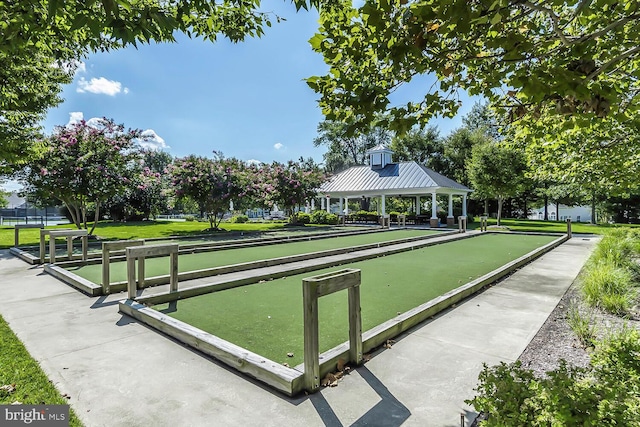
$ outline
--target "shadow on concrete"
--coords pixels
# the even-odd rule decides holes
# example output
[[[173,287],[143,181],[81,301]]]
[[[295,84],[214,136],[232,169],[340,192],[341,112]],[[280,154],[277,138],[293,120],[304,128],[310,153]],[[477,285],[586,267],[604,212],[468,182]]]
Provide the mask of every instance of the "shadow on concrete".
[[[92,309],[107,307],[116,305],[120,302],[117,300],[106,302],[105,302],[108,296],[107,295],[103,295],[103,296],[98,297],[94,303],[89,307]]]
[[[321,392],[318,392],[308,397],[326,427],[343,427],[343,425]]]
[[[381,400],[372,408],[352,424],[352,426],[371,426],[376,425],[390,427],[394,427],[402,425],[411,415],[410,411],[405,407],[371,371],[365,366],[361,366],[355,369],[375,392],[380,396]]]

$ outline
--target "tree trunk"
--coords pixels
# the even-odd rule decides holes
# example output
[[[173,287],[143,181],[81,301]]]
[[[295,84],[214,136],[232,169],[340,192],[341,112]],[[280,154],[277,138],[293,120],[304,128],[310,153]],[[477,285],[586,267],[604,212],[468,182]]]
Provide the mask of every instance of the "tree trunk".
[[[488,199],[485,199],[484,202],[484,215],[488,216],[489,215],[488,210],[489,210],[488,205]]]
[[[97,225],[99,218],[100,202],[101,201],[97,200],[95,202],[96,207],[95,208],[95,212],[93,225],[91,229],[88,234],[91,235],[93,235],[93,233]]]
[[[555,203],[556,205],[556,221],[560,221],[559,208],[560,203],[557,199]]]
[[[498,205],[497,220],[497,225],[500,226],[501,224],[501,217],[503,200],[502,197],[498,197],[497,201]]]
[[[524,211],[523,216],[524,214],[524,219],[528,219],[528,214],[527,203],[527,199],[525,196],[524,201]]]
[[[547,221],[548,221],[548,201],[549,203],[548,197],[546,194],[544,197],[544,220]]]
[[[596,199],[595,192],[592,192],[591,209],[591,219],[590,223],[592,224],[596,224],[597,223],[596,218]]]

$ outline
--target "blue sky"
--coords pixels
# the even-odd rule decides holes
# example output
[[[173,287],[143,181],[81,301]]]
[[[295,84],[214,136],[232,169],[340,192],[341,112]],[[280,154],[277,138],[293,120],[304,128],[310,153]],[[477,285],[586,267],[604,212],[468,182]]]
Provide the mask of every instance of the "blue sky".
[[[324,147],[313,147],[317,126],[323,118],[316,101],[318,97],[302,80],[308,76],[323,74],[327,69],[321,56],[311,50],[308,40],[317,30],[317,11],[299,12],[288,2],[270,2],[276,9],[270,9],[287,20],[267,28],[264,36],[236,44],[220,39],[216,44],[178,34],[177,43],[143,45],[106,53],[95,53],[85,59],[77,71],[73,83],[65,87],[63,94],[64,102],[49,112],[43,124],[48,134],[57,125],[64,125],[79,118],[108,117],[128,127],[142,129],[154,138],[156,146],[175,156],[194,154],[210,156],[213,150],[221,151],[228,157],[268,162],[311,157],[321,163]],[[444,136],[460,124],[460,117],[471,109],[473,102],[464,97],[460,115],[452,120],[433,120]],[[415,89],[420,95],[422,85],[431,85],[427,78],[403,89],[405,96]]]

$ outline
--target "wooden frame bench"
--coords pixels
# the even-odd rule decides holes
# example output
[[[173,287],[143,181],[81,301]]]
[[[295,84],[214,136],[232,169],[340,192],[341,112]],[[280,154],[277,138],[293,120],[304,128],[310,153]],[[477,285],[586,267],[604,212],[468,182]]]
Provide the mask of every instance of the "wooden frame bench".
[[[110,252],[113,251],[126,249],[130,247],[142,246],[146,242],[142,239],[136,239],[134,240],[124,240],[107,242],[103,242],[102,247],[102,282],[101,284],[104,294],[110,294]],[[139,277],[144,277],[144,262],[139,262],[138,264],[141,269],[138,273]]]
[[[17,247],[19,246],[19,234],[21,229],[31,229],[35,228],[44,229],[44,224],[40,223],[41,224],[16,224],[14,227],[14,246]]]
[[[56,256],[55,253],[55,243],[57,238],[65,238],[67,243],[67,251],[69,260],[71,260],[73,253],[73,239],[79,237],[82,239],[82,259],[87,260],[88,244],[88,230],[71,230],[67,229],[65,230],[48,230],[49,238],[49,252],[50,263],[54,265]],[[41,254],[41,258],[44,253],[43,251]],[[41,248],[42,246],[42,239],[41,241]],[[41,232],[45,230],[41,230]]]
[[[338,271],[303,279],[304,327],[304,380],[306,389],[313,391],[319,390],[320,385],[318,304],[318,298],[343,290],[348,288],[349,326],[349,360],[357,364],[362,363],[363,349],[360,295],[361,269],[344,269]]]
[[[128,298],[134,300],[137,296],[137,287],[144,288],[145,270],[144,266],[145,258],[151,256],[155,257],[160,256],[170,256],[170,291],[174,292],[178,290],[178,258],[179,244],[160,244],[155,245],[131,247],[126,248]],[[137,258],[138,262],[138,269],[139,277],[136,285],[135,262]]]

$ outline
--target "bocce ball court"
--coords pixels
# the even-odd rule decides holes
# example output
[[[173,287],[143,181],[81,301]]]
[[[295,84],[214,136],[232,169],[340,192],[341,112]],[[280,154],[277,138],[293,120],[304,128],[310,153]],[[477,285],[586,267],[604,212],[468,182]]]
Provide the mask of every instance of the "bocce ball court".
[[[119,304],[122,311],[263,381],[288,394],[294,394],[306,388],[303,368],[305,331],[303,317],[304,311],[302,283],[305,278],[320,276],[341,269],[360,270],[359,294],[364,352],[381,343],[374,335],[382,333],[386,339],[398,334],[434,314],[478,290],[482,287],[563,242],[567,237],[508,233],[489,233],[344,265],[223,290],[171,301],[171,293],[165,296],[165,302],[155,305],[141,296],[138,301],[128,300]],[[336,292],[318,299],[319,348],[321,369],[323,375],[339,355],[349,348],[349,310],[346,293]],[[234,348],[228,354],[226,347]]]

